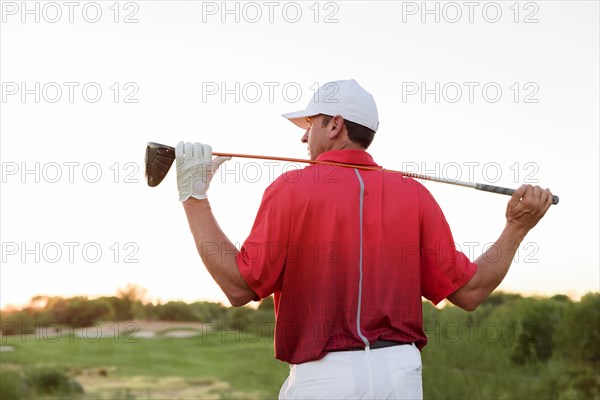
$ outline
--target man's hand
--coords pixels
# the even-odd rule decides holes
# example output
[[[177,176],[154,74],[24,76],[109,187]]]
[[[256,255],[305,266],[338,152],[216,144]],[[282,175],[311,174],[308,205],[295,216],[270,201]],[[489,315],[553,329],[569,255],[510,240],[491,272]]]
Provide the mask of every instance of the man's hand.
[[[206,199],[209,186],[212,179],[218,168],[223,162],[231,159],[231,157],[218,157],[212,160],[212,150],[211,146],[199,143],[179,142],[176,148],[176,158],[177,180],[180,197],[178,199],[182,202],[186,201],[189,197],[193,197],[197,199]]]
[[[536,225],[548,210],[552,203],[552,194],[549,189],[543,190],[539,186],[523,185],[515,191],[508,203],[506,213],[507,225],[525,234]]]

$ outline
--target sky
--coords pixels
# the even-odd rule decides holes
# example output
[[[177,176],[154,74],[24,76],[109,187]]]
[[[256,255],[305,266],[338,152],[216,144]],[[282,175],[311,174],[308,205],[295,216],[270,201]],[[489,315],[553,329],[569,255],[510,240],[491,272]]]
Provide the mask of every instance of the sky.
[[[354,79],[375,96],[381,123],[369,153],[386,168],[508,187],[529,183],[549,188],[562,199],[526,237],[500,290],[531,295],[567,294],[575,298],[600,288],[599,249],[599,3],[594,1],[478,2],[332,1],[217,2],[185,1],[1,2],[0,38],[0,179],[0,307],[26,304],[32,296],[112,295],[130,283],[146,288],[149,301],[228,301],[205,269],[197,253],[178,196],[175,171],[171,171],[160,186],[149,189],[144,179],[144,150],[148,141],[173,145],[182,140],[210,144],[215,151],[307,158],[306,146],[299,141],[304,132],[280,116],[304,108],[319,84],[340,79]],[[265,188],[282,172],[304,166],[292,163],[234,159],[223,165],[207,193],[219,224],[233,242],[240,245],[248,235]],[[444,211],[458,248],[473,259],[497,239],[504,225],[507,197],[433,182],[424,182]]]

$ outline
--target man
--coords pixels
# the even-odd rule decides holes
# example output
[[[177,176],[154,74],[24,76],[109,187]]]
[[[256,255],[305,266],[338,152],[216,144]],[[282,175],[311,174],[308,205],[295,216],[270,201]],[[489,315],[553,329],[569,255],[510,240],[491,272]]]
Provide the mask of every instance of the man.
[[[276,320],[275,357],[291,364],[290,375],[280,390],[280,398],[422,398],[420,350],[427,342],[422,325],[421,295],[436,303],[445,298],[465,310],[474,310],[500,283],[506,274],[518,247],[528,231],[540,220],[551,205],[551,191],[526,185],[517,189],[508,203],[505,228],[494,245],[473,263],[456,250],[449,227],[439,206],[423,185],[398,173],[383,172],[366,151],[378,127],[378,114],[374,98],[354,80],[326,83],[315,94],[305,110],[283,115],[306,131],[300,141],[307,144],[311,160],[349,164],[351,166],[312,165],[300,171],[291,171],[279,177],[266,189],[252,231],[239,252],[219,228],[206,196],[211,178],[220,164],[229,158],[219,157],[213,160],[210,146],[180,142],[176,150],[179,192],[198,250],[206,267],[235,307],[274,294]],[[204,252],[205,244],[219,243],[220,252]]]

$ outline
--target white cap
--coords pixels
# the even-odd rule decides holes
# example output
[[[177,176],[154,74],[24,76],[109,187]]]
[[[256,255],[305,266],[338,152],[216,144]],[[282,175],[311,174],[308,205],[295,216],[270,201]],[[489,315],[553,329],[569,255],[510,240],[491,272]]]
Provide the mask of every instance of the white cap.
[[[343,80],[326,83],[319,88],[307,106],[305,110],[284,114],[281,115],[305,130],[309,126],[305,118],[320,114],[324,114],[332,116],[340,115],[345,119],[364,126],[373,130],[377,131],[379,123],[377,107],[372,95],[362,88],[357,81],[353,80]]]

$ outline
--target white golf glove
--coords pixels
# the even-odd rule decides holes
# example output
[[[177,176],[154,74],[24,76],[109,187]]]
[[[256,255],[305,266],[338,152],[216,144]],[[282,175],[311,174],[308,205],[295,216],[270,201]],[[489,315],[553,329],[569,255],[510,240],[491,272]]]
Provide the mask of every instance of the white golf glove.
[[[213,161],[211,146],[199,143],[179,142],[176,147],[176,158],[177,182],[180,196],[179,199],[182,203],[190,197],[198,199],[206,199],[210,182],[220,165],[224,162],[231,159],[231,157],[216,157]]]

